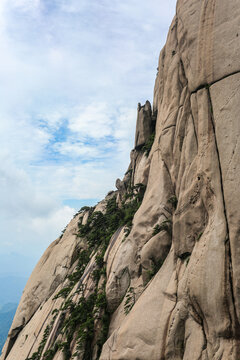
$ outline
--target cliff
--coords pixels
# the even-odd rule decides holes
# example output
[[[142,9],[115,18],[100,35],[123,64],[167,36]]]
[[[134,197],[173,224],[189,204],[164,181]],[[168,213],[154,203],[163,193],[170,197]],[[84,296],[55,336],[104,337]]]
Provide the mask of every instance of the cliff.
[[[131,161],[123,180],[116,181],[117,191],[109,193],[105,199],[93,208],[82,208],[70,223],[61,237],[51,244],[40,260],[27,283],[0,360],[62,360],[66,359],[137,360],[190,360],[239,360],[240,356],[240,206],[240,119],[240,60],[240,4],[238,0],[178,0],[175,17],[170,27],[166,44],[160,54],[152,107],[148,101],[144,106],[138,105],[138,113],[135,146],[131,153]]]

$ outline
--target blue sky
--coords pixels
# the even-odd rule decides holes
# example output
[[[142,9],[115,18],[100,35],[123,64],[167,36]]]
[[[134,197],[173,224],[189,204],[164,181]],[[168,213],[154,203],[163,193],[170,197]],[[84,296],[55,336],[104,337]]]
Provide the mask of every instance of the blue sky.
[[[129,163],[129,152],[133,146],[136,118],[137,103],[152,99],[159,53],[166,40],[166,35],[175,11],[175,0],[151,0],[147,1],[125,0],[0,0],[0,50],[1,56],[0,79],[0,139],[1,143],[0,162],[0,224],[1,228],[0,245],[0,255],[17,254],[26,256],[33,265],[50,243],[56,238],[76,211],[83,205],[91,205],[105,196],[108,191],[114,188],[116,178],[122,177]]]

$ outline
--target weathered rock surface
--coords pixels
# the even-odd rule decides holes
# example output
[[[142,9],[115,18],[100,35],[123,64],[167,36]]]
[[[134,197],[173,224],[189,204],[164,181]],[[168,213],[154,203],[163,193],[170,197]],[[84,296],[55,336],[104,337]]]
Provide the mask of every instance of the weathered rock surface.
[[[131,161],[123,180],[117,180],[117,191],[111,194],[93,210],[86,209],[80,212],[68,226],[61,239],[56,240],[45,253],[30,278],[20,303],[0,360],[24,360],[31,357],[38,349],[48,324],[50,329],[43,348],[35,359],[73,359],[75,354],[77,359],[134,360],[240,360],[240,354],[240,166],[239,158],[240,152],[240,4],[238,0],[178,0],[176,14],[170,28],[166,44],[160,54],[152,109],[149,101],[143,106],[139,105],[134,149],[131,153]],[[118,214],[111,221],[118,224],[117,229],[109,225],[114,232],[105,245],[93,246],[88,265],[65,299],[55,297],[60,290],[64,290],[69,282],[68,276],[76,271],[77,263],[76,258],[89,246],[90,239],[75,235],[81,227],[88,235],[90,230],[86,226],[93,227],[101,217],[98,212],[109,215],[108,206],[115,196],[118,205],[112,212]],[[79,332],[90,331],[86,324],[82,329],[80,320],[68,345],[68,352],[55,345],[68,339],[61,322],[71,314],[71,310],[66,304],[69,299],[76,305],[82,298],[79,288],[84,285],[83,296],[88,299],[90,294],[102,292],[107,299],[107,308],[95,301],[93,311],[94,323],[90,342],[78,347]],[[109,317],[108,332],[102,348],[99,344],[99,336],[107,313]],[[103,250],[101,266],[106,268],[97,279],[94,275],[99,266],[99,249]],[[148,141],[155,131],[155,136],[149,155],[146,148]],[[129,220],[129,209],[134,204],[135,214],[131,224]],[[47,358],[44,353],[51,350],[52,357]],[[122,223],[115,220],[124,213]],[[56,309],[57,316],[50,315]]]
[[[138,105],[137,114],[136,134],[135,135],[135,148],[141,147],[142,146],[146,143],[153,131],[155,127],[154,121],[153,119],[151,105],[149,101],[146,101],[145,105],[141,106],[140,102]]]

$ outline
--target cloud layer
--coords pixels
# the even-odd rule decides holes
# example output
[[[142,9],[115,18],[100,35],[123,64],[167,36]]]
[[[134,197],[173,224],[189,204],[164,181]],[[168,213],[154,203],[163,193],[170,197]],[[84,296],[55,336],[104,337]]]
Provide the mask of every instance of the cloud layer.
[[[0,240],[0,252],[7,253],[13,251],[27,254],[35,259],[59,233],[77,209],[72,207],[73,199],[84,202],[102,198],[106,192],[114,187],[115,179],[122,176],[128,164],[130,150],[133,144],[137,103],[151,100],[159,52],[164,43],[169,25],[175,10],[175,1],[151,0],[147,1],[125,0],[120,1],[114,0],[2,0],[0,4],[0,49],[1,55],[0,80],[0,137],[1,141],[0,164],[1,199],[0,206],[2,234]]]

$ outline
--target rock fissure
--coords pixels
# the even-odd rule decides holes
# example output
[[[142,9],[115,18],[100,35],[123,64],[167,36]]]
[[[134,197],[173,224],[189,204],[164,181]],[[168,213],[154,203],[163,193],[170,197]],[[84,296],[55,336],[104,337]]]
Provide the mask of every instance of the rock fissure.
[[[238,100],[240,83],[239,68],[240,46],[237,34],[240,18],[240,5],[238,0],[220,1],[178,0],[176,15],[170,28],[165,46],[160,54],[154,92],[153,107],[148,100],[144,105],[138,104],[135,140],[128,167],[123,180],[117,179],[116,183],[117,191],[107,193],[107,197],[93,208],[82,208],[55,242],[47,249],[30,278],[20,303],[2,355],[1,360],[71,360],[74,356],[81,360],[238,360],[240,351],[239,300],[240,267],[239,262],[240,251],[238,244],[240,233],[239,221],[240,171],[238,160],[240,128],[239,123],[240,104]]]
[[[208,83],[205,83],[201,85],[191,92],[191,94],[195,94],[196,93],[200,90],[206,88],[206,89],[213,85],[218,83],[228,78],[238,74],[240,73],[240,70],[237,70],[231,73],[227,74],[220,78],[215,80]]]
[[[227,307],[229,310],[229,316],[231,319],[231,323],[233,327],[232,331],[233,331],[232,337],[233,335],[239,337],[240,333],[240,328],[237,317],[237,312],[235,306],[235,298],[233,289],[232,270],[232,261],[231,248],[229,228],[228,220],[227,215],[226,204],[224,191],[223,180],[221,161],[219,151],[216,134],[215,127],[213,107],[211,96],[209,88],[207,88],[207,92],[210,105],[210,118],[211,118],[214,135],[216,149],[219,167],[220,175],[220,180],[222,197],[224,210],[224,214],[226,223],[226,231],[227,231],[225,244],[226,250],[226,257],[225,261],[227,266],[229,259],[229,264],[226,268],[225,277],[226,275],[226,283],[230,285],[231,304],[229,303]],[[232,315],[230,310],[233,305],[234,312],[234,316]],[[227,300],[229,297],[227,292],[225,295]]]
[[[212,125],[214,136],[214,138],[216,150],[218,161],[220,176],[220,181],[222,196],[223,204],[224,208],[224,212],[226,223],[227,231],[227,235],[229,238],[229,227],[226,210],[226,204],[224,192],[223,181],[222,170],[220,156],[219,151],[216,134],[215,127],[214,117],[213,110],[213,106],[210,93],[209,88],[207,88],[208,100],[209,100],[210,108],[210,117]]]

